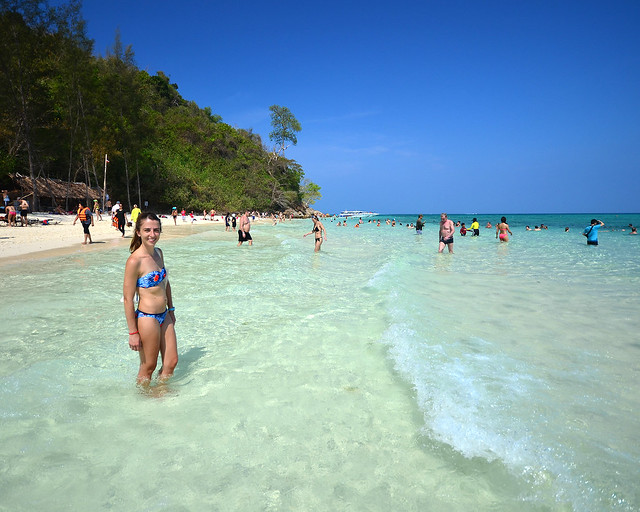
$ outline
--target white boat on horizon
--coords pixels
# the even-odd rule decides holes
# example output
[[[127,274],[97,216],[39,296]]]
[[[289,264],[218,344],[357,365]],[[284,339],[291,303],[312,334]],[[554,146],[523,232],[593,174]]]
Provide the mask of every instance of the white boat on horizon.
[[[360,211],[356,210],[346,210],[341,212],[337,217],[344,218],[356,217],[360,218],[376,216],[379,214],[375,212]]]

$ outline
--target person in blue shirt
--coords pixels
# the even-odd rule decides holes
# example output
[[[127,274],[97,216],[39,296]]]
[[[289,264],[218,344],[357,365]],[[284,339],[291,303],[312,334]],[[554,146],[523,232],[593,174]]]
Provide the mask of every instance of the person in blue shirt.
[[[598,246],[598,229],[604,226],[604,224],[601,220],[593,219],[592,218],[590,226],[587,226],[583,232],[583,234],[587,239],[587,245],[591,245]]]

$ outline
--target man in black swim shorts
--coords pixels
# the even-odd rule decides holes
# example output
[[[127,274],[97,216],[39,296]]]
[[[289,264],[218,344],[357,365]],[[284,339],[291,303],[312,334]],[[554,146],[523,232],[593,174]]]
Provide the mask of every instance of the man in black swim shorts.
[[[249,242],[249,245],[252,245],[252,238],[250,234],[250,228],[251,226],[249,216],[249,212],[247,209],[241,217],[239,223],[238,236],[239,234],[238,242],[238,246],[242,245],[243,242]]]
[[[441,219],[439,233],[439,252],[442,253],[446,245],[448,247],[449,253],[453,253],[453,244],[454,240],[453,238],[455,227],[452,221],[448,219],[446,213],[441,213]]]

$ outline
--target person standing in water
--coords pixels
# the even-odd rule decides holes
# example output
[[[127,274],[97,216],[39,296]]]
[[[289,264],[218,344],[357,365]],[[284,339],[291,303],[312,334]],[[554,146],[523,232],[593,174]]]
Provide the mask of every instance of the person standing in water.
[[[501,242],[509,242],[509,237],[507,234],[507,232],[512,235],[513,234],[510,230],[508,225],[506,221],[506,217],[503,216],[500,223],[496,225],[496,239],[500,239]]]
[[[455,227],[453,221],[447,218],[447,214],[442,212],[439,233],[439,252],[442,253],[446,245],[448,247],[449,253],[453,253],[453,248]]]
[[[422,234],[422,232],[424,225],[423,218],[423,214],[420,214],[417,219],[415,224],[416,234]]]
[[[158,377],[162,380],[171,377],[178,362],[177,342],[175,330],[175,310],[162,252],[156,245],[161,235],[161,221],[154,213],[145,212],[140,214],[136,223],[130,247],[131,254],[126,262],[123,289],[125,314],[129,333],[129,348],[140,353],[140,364],[137,379],[138,383],[149,383],[157,364],[158,354],[161,354],[162,365]],[[139,297],[138,308],[134,308],[134,297],[137,292]]]
[[[479,223],[477,220],[477,218],[473,218],[472,223],[470,226],[469,230],[471,230],[473,232],[471,236],[479,236],[480,232],[479,231]]]
[[[598,229],[604,226],[604,223],[600,220],[592,219],[590,225],[585,228],[583,232],[583,236],[587,237],[587,245],[591,245],[596,246],[598,245]]]
[[[238,246],[242,245],[243,242],[247,241],[251,247],[252,243],[252,238],[250,233],[250,229],[251,225],[249,217],[249,212],[247,209],[244,214],[240,218],[239,223],[238,236],[239,234]]]
[[[325,241],[327,239],[326,234],[326,230],[323,224],[318,219],[317,215],[313,215],[312,218],[313,223],[313,227],[312,231],[302,236],[305,237],[311,234],[315,234],[315,245],[314,252],[319,252],[321,248],[323,241],[323,234]]]

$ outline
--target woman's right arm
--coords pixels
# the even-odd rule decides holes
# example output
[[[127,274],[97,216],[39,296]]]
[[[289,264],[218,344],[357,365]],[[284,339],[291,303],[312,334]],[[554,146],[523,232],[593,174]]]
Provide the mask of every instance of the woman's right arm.
[[[139,264],[137,259],[130,256],[126,263],[125,270],[123,291],[125,315],[127,323],[129,336],[129,344],[132,349],[137,350],[140,348],[140,336],[138,332],[136,316],[135,317],[134,299],[137,286],[137,281]]]

